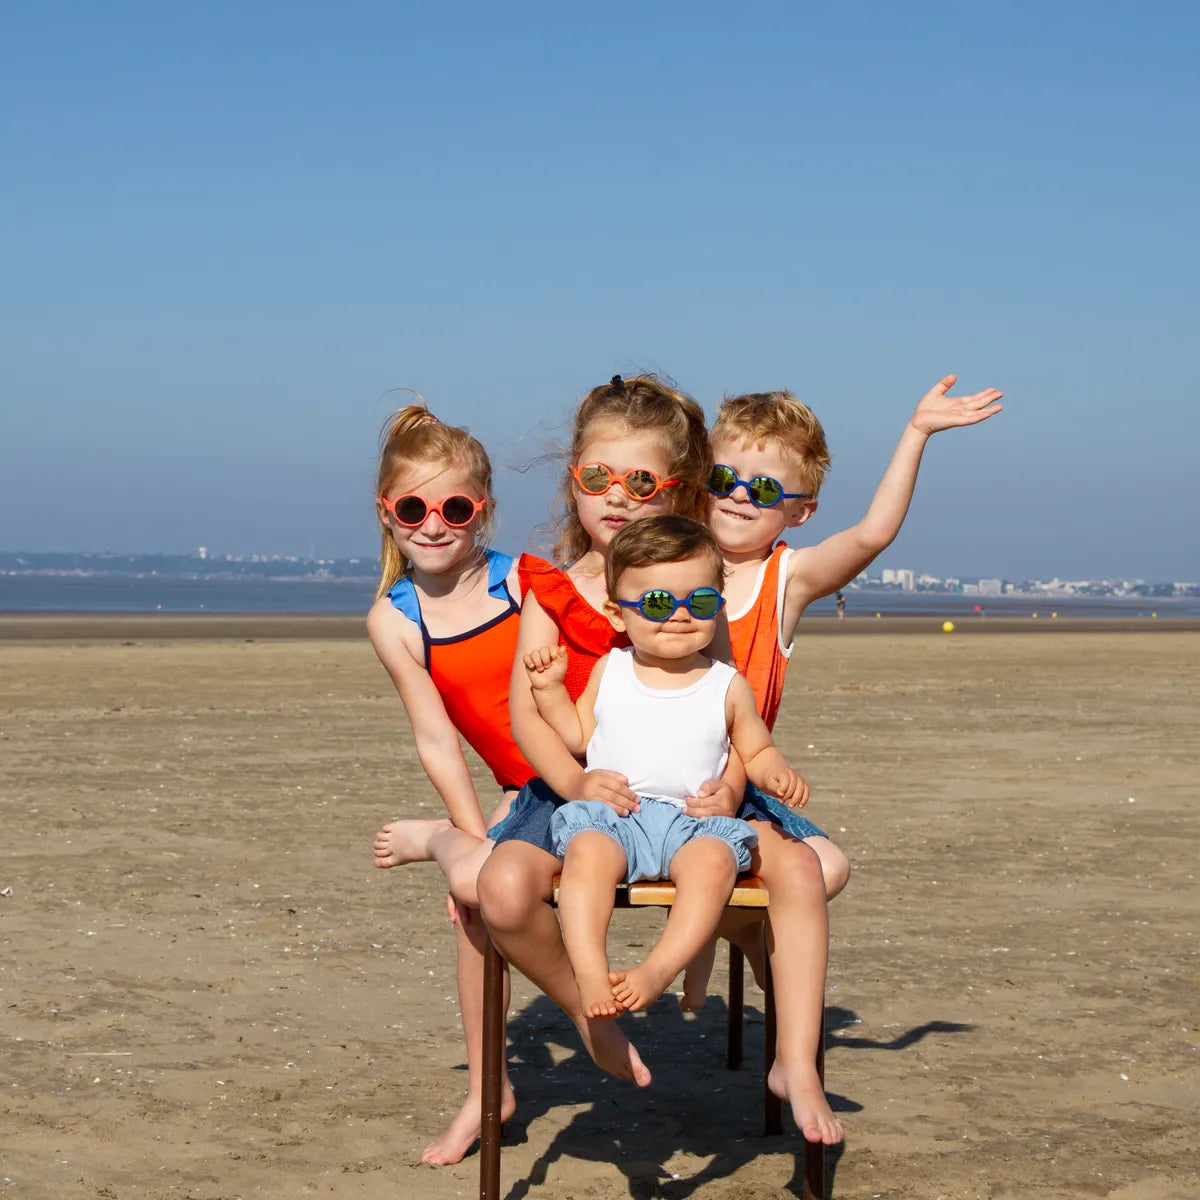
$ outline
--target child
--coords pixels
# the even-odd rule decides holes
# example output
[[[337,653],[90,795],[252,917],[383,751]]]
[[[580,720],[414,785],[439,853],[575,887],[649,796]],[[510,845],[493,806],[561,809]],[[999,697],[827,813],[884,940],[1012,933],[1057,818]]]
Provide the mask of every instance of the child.
[[[698,518],[704,515],[704,487],[712,462],[703,413],[695,401],[649,375],[598,386],[583,399],[575,415],[569,462],[561,493],[563,513],[556,558],[566,569],[526,556],[520,563],[524,588],[518,656],[546,645],[566,645],[570,653],[564,684],[573,698],[581,694],[596,660],[625,641],[604,616],[603,553],[617,531],[630,522],[668,511]],[[618,811],[635,811],[637,798],[622,775],[606,769],[579,773],[578,763],[538,713],[523,660],[515,663],[509,702],[514,737],[540,778],[526,786],[503,825],[493,830],[497,845],[478,876],[478,893],[483,916],[500,951],[574,1019],[595,1061],[613,1074],[648,1086],[651,1074],[614,1022],[586,1018],[551,902],[553,878],[560,868],[548,833],[554,808],[565,800],[601,800]],[[789,838],[762,839],[752,853],[751,868],[765,879],[770,893],[768,948],[775,973],[779,1020],[771,1087],[791,1102],[797,1125],[810,1140],[836,1143],[844,1135],[824,1096],[814,1062],[821,1032],[828,931],[820,863],[809,846]],[[742,777],[735,769],[732,778],[705,781],[685,806],[690,816],[734,815],[742,797]]]
[[[496,505],[491,492],[491,467],[483,446],[464,429],[444,424],[420,404],[394,412],[383,427],[376,496],[382,536],[381,581],[366,623],[373,647],[394,682],[409,719],[421,764],[446,806],[450,820],[396,822],[382,828],[374,844],[376,866],[388,867],[422,858],[437,858],[456,896],[459,1004],[467,1043],[468,1096],[448,1128],[422,1152],[422,1162],[437,1165],[459,1162],[479,1135],[481,1122],[483,926],[467,903],[475,903],[474,879],[487,848],[485,821],[460,744],[460,733],[492,769],[503,796],[493,820],[503,815],[511,799],[533,774],[512,739],[508,716],[508,683],[517,642],[519,590],[512,559],[487,548]],[[505,1078],[501,1114],[505,1120],[515,1110],[515,1097]]]
[[[822,428],[810,409],[787,392],[751,394],[725,399],[711,433],[714,464],[710,475],[708,520],[725,560],[727,610],[733,664],[748,677],[769,729],[777,717],[797,622],[808,605],[848,584],[894,540],[907,513],[925,444],[933,433],[956,426],[976,424],[1001,411],[1000,392],[991,388],[962,398],[946,395],[957,379],[948,374],[921,399],[904,432],[866,514],[859,523],[813,546],[792,550],[778,540],[786,529],[801,526],[813,515],[830,457]],[[851,872],[845,854],[812,823],[751,792],[740,815],[756,822],[762,840],[772,821],[807,843],[821,859],[828,897],[839,894]],[[685,1008],[702,1005],[708,959],[688,968],[684,986]],[[756,939],[738,939],[761,975],[761,952]]]
[[[774,747],[748,684],[733,669],[706,656],[722,604],[723,565],[716,541],[704,526],[684,516],[662,515],[627,525],[611,540],[605,558],[606,614],[614,629],[628,636],[633,649],[614,649],[596,664],[581,698],[573,704],[564,683],[568,651],[552,645],[524,655],[537,709],[576,757],[586,757],[586,770],[620,770],[639,799],[639,810],[622,817],[600,800],[565,804],[553,812],[553,852],[564,859],[558,901],[564,940],[587,1017],[610,1017],[649,1006],[714,934],[739,872],[748,868],[756,835],[746,822],[722,816],[695,818],[684,813],[685,799],[725,769],[731,744],[750,779],[784,800],[800,799],[804,784]],[[604,943],[618,882],[669,878],[676,884],[677,896],[660,940],[639,967],[610,975]]]

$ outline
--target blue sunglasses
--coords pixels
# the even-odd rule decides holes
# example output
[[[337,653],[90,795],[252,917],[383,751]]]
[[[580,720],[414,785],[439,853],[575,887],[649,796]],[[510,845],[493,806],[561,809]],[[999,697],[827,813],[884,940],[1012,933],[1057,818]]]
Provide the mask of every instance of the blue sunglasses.
[[[756,507],[774,507],[784,500],[794,498],[805,499],[812,498],[806,493],[787,493],[778,479],[763,475],[756,476],[749,480],[742,480],[733,468],[724,464],[715,464],[711,471],[708,482],[708,492],[719,497],[728,497],[740,486],[745,488],[748,498]]]
[[[636,601],[615,601],[619,606],[636,609],[648,620],[661,623],[667,621],[679,608],[684,607],[695,618],[703,620],[713,620],[724,605],[725,599],[715,588],[702,587],[693,590],[686,598],[678,599],[669,591],[658,589],[647,591]]]

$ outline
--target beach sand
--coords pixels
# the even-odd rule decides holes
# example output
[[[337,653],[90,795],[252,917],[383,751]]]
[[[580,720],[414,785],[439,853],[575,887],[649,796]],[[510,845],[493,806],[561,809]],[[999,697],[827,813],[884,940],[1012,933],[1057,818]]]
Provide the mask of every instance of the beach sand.
[[[435,867],[375,871],[369,843],[384,819],[441,812],[416,760],[402,709],[357,625],[302,622],[274,641],[268,621],[170,627],[152,616],[113,623],[55,618],[0,621],[0,1032],[0,1190],[17,1197],[185,1200],[315,1196],[445,1200],[477,1193],[478,1155],[441,1170],[420,1167],[417,1156],[458,1107],[466,1083],[453,980],[453,945]],[[856,874],[833,908],[826,1086],[848,1129],[845,1150],[830,1157],[834,1197],[927,1200],[1108,1197],[1112,1200],[1191,1200],[1200,1194],[1198,1009],[1200,636],[1179,624],[973,624],[947,637],[935,624],[857,621],[808,623],[797,648],[777,739],[813,787],[809,813],[848,849]],[[683,1020],[670,996],[626,1024],[656,1076],[644,1092],[601,1076],[586,1060],[570,1026],[525,980],[515,975],[509,1054],[520,1106],[505,1132],[502,1196],[754,1200],[798,1194],[802,1155],[798,1135],[761,1136],[761,994],[748,983],[747,1069],[724,1068],[724,1003],[719,994],[696,1019]],[[613,959],[634,960],[659,928],[655,914],[617,913]]]

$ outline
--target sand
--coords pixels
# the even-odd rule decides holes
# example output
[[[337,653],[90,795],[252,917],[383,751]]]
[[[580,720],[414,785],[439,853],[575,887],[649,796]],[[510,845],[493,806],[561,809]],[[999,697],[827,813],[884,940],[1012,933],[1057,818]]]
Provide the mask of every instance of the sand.
[[[465,1082],[454,995],[452,943],[435,868],[373,869],[369,842],[383,819],[440,811],[416,761],[403,712],[364,638],[345,623],[290,625],[291,640],[270,640],[266,622],[169,628],[152,617],[110,622],[0,621],[0,1037],[0,1192],[22,1197],[186,1200],[314,1196],[445,1199],[476,1194],[478,1155],[450,1168],[421,1168],[417,1156],[458,1107]],[[832,1195],[892,1200],[1047,1197],[1178,1200],[1200,1196],[1198,1017],[1200,638],[1190,626],[995,625],[943,635],[935,625],[812,621],[798,647],[777,736],[814,788],[809,814],[835,834],[856,863],[849,890],[834,904],[826,1083],[849,1136],[831,1163]],[[565,1019],[516,976],[509,1053],[521,1108],[505,1134],[503,1196],[756,1199],[799,1194],[799,1139],[761,1137],[761,993],[748,985],[747,1069],[723,1067],[723,1000],[685,1021],[669,998],[627,1024],[656,1076],[646,1092],[607,1079],[589,1065]],[[633,959],[658,927],[653,914],[617,914],[613,956]]]

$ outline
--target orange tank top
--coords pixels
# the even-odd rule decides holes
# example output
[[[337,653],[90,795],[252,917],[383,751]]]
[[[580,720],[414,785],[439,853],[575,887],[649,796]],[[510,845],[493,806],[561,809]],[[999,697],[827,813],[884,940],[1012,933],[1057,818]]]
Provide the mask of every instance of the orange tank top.
[[[518,561],[518,574],[523,594],[532,593],[559,629],[560,643],[568,648],[568,666],[564,683],[572,700],[577,700],[585,688],[596,662],[612,649],[629,646],[628,638],[615,630],[604,614],[596,610],[579,592],[564,571],[543,559],[524,553]]]
[[[782,647],[780,626],[786,577],[786,561],[792,550],[781,541],[760,568],[751,600],[744,609],[728,618],[729,631],[734,665],[749,680],[761,715],[769,729],[773,727],[779,712],[786,672],[793,646]]]
[[[513,561],[511,557],[488,549],[488,590],[494,597],[508,601],[507,610],[476,628],[450,638],[431,638],[421,615],[418,596],[410,579],[401,579],[388,593],[393,605],[420,628],[425,651],[425,664],[453,725],[491,770],[498,784],[505,789],[521,788],[535,774],[518,749],[512,736],[508,704],[509,686],[518,637],[519,609],[505,582]]]

